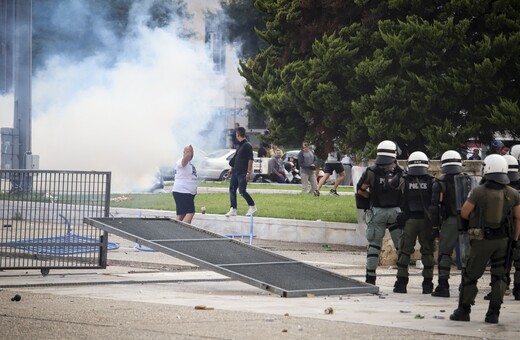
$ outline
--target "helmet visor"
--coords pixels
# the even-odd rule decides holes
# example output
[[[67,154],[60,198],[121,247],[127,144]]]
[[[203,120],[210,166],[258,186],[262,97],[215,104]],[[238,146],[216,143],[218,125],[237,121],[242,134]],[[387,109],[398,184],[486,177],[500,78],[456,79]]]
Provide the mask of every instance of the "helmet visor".
[[[378,155],[376,158],[375,163],[378,165],[387,165],[393,163],[395,160],[395,158],[393,157],[381,155]]]
[[[510,182],[514,182],[518,181],[520,177],[519,176],[517,172],[508,172],[508,174],[507,175],[510,181]]]
[[[458,165],[446,165],[441,168],[441,172],[445,174],[458,174],[462,172],[462,167]]]
[[[415,176],[427,175],[428,173],[428,169],[424,167],[409,167],[408,171],[406,172],[409,174]]]
[[[484,178],[488,180],[490,180],[496,182],[500,184],[504,184],[506,185],[510,183],[510,180],[507,174],[503,173],[489,173],[485,175],[484,174]]]

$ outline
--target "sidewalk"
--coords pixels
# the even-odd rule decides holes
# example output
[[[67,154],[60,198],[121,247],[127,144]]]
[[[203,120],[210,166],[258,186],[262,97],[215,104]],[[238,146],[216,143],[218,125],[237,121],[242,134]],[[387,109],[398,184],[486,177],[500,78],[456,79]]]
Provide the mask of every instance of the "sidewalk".
[[[479,282],[480,291],[471,315],[472,322],[454,322],[449,320],[449,314],[456,308],[460,276],[456,268],[451,279],[451,298],[436,298],[421,294],[420,270],[412,266],[408,294],[396,294],[392,292],[396,269],[389,267],[378,267],[379,295],[362,294],[324,297],[283,298],[212,272],[199,270],[191,264],[160,253],[139,251],[132,242],[110,235],[110,241],[120,243],[120,248],[108,253],[109,265],[106,270],[89,269],[79,270],[53,270],[44,278],[37,270],[0,271],[0,307],[0,324],[3,339],[33,338],[48,339],[60,338],[88,339],[101,338],[124,339],[148,338],[153,339],[348,339],[352,338],[421,339],[457,339],[469,337],[495,339],[514,338],[520,331],[520,301],[514,301],[512,296],[505,296],[498,326],[483,323],[488,304],[482,298],[489,290],[489,272]],[[365,248],[331,244],[291,243],[256,239],[253,245],[360,280],[365,280]],[[21,295],[21,302],[11,301],[15,294]]]

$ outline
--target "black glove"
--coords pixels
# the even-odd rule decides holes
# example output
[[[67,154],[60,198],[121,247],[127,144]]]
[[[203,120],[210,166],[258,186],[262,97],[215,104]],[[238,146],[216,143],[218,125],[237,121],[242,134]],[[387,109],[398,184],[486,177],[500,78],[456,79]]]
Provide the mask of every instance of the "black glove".
[[[467,232],[469,228],[469,220],[467,220],[463,218],[459,215],[458,218],[459,232]]]
[[[397,215],[396,222],[397,226],[401,229],[403,229],[406,223],[407,218],[404,213],[400,213]]]
[[[434,227],[440,227],[442,221],[441,220],[440,211],[439,206],[434,205],[430,205],[432,206],[429,206],[429,215],[431,218],[431,222]]]

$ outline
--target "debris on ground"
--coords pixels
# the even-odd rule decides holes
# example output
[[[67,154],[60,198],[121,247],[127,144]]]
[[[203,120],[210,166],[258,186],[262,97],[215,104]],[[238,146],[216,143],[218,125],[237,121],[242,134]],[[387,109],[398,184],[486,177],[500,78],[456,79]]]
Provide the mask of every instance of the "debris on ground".
[[[122,202],[128,200],[129,200],[129,198],[123,195],[124,196],[120,196],[116,197],[110,199],[110,201],[118,202]]]

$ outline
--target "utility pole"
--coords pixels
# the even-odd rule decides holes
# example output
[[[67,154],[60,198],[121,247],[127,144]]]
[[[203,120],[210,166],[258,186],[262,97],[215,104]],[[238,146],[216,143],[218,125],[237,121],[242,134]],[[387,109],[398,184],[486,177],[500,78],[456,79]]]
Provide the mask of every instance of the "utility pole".
[[[1,134],[2,148],[1,150],[2,158],[1,167],[7,169],[32,169],[31,145],[32,141],[31,112],[32,93],[31,89],[32,67],[32,0],[0,0],[0,65],[1,69],[0,90],[2,94],[13,92],[14,102],[12,115],[13,119],[13,128],[1,128]]]
[[[15,37],[14,80],[14,121],[13,128],[18,131],[20,146],[18,154],[19,169],[27,169],[30,164],[27,164],[27,156],[32,154],[31,147],[32,138],[31,111],[32,93],[31,88],[32,66],[32,0],[15,0]]]
[[[13,80],[13,59],[14,37],[14,12],[15,5],[13,0],[0,0],[0,95],[3,95],[11,91]]]

